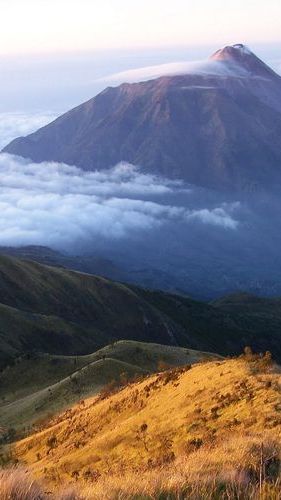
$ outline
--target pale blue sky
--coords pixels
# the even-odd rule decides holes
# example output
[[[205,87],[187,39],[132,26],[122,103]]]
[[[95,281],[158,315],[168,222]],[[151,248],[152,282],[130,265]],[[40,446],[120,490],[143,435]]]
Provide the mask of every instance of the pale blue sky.
[[[209,44],[219,45],[241,41],[248,43],[259,42],[276,42],[281,40],[280,30],[281,8],[281,0],[236,0],[230,3],[223,0],[93,0],[0,0],[0,53],[4,54],[19,53],[64,51],[143,47]]]

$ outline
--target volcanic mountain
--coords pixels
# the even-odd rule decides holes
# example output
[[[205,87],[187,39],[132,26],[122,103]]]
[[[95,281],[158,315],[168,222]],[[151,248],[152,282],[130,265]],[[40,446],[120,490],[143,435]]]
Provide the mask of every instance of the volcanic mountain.
[[[117,87],[109,87],[94,98],[70,111],[31,135],[17,139],[4,148],[4,152],[29,158],[35,162],[54,161],[75,165],[87,171],[107,169],[122,161],[138,165],[143,171],[172,178],[180,178],[189,183],[213,189],[242,191],[270,187],[281,181],[281,77],[241,43],[218,50],[206,63],[193,65],[186,74],[165,76],[139,83],[125,83]]]

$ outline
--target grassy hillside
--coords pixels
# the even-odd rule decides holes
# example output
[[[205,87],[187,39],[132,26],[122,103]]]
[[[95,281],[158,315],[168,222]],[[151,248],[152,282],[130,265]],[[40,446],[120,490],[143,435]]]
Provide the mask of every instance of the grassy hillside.
[[[230,355],[239,354],[247,346],[251,346],[253,350],[263,352],[269,350],[273,353],[276,360],[281,361],[281,298],[272,299],[262,298],[245,294],[237,294],[224,297],[208,304],[192,300],[183,296],[167,294],[163,292],[139,289],[139,293],[151,304],[160,311],[165,313],[177,324],[181,326],[188,336],[188,345],[196,349],[207,350],[217,352],[223,355]]]
[[[0,322],[0,350],[3,366],[11,358],[26,352],[37,351],[55,354],[87,354],[108,343],[113,339],[128,339],[144,341],[155,341],[168,344],[175,343],[181,328],[171,320],[151,306],[133,290],[121,284],[111,282],[105,279],[62,269],[45,266],[32,262],[0,256]]]
[[[93,362],[56,383],[13,402],[0,406],[1,413],[0,422],[3,428],[31,428],[32,424],[39,424],[42,419],[49,418],[61,410],[70,406],[83,398],[96,394],[104,386],[112,380],[119,380],[121,374],[125,373],[127,378],[145,374],[147,371],[137,366],[109,358],[107,359]]]
[[[243,489],[252,488],[256,495],[261,473],[261,488],[272,488],[274,495],[260,497],[279,499],[280,487],[276,482],[279,476],[281,433],[280,368],[271,363],[270,357],[259,358],[250,354],[238,359],[211,361],[174,369],[146,377],[143,381],[129,384],[116,394],[90,398],[55,419],[42,431],[17,443],[13,451],[18,460],[28,465],[33,474],[45,480],[55,489],[62,484],[79,482],[78,492],[84,491],[87,498],[158,498],[168,498],[168,494],[174,494],[173,499],[185,494],[190,498],[257,498],[243,494]],[[209,492],[217,488],[217,496],[204,496]],[[223,493],[232,487],[233,497]],[[197,496],[190,495],[197,490]],[[262,470],[259,464],[262,459]]]
[[[51,416],[81,399],[95,394],[104,386],[115,381],[130,379],[137,376],[154,372],[158,370],[160,366],[178,366],[196,362],[203,359],[209,359],[215,355],[207,353],[176,347],[130,341],[119,341],[90,355],[82,356],[62,356],[42,354],[19,358],[12,367],[7,367],[0,375],[0,425],[7,430],[11,427],[17,429],[28,428],[46,418]]]
[[[86,355],[116,340],[124,339],[183,346],[191,349],[217,352],[223,355],[240,353],[246,344],[258,351],[272,350],[276,359],[281,361],[281,304],[276,300],[276,307],[268,307],[270,300],[260,299],[259,307],[251,309],[240,306],[226,305],[223,301],[212,304],[202,303],[189,298],[157,291],[151,291],[110,281],[106,279],[60,268],[55,268],[30,261],[19,260],[11,257],[0,256],[0,370],[19,356],[41,352],[56,355]]]

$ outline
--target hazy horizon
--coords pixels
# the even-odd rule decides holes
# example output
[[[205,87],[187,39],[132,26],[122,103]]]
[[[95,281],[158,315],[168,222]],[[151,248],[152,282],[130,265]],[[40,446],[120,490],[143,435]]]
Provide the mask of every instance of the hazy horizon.
[[[0,53],[6,54],[48,53],[54,51],[85,51],[122,48],[122,49],[143,48],[206,44],[225,44],[234,39],[244,40],[248,44],[254,42],[280,42],[280,29],[281,5],[274,0],[262,1],[263,0],[247,1],[238,0],[230,5],[221,0],[215,0],[211,3],[206,0],[193,1],[177,0],[170,2],[142,0],[141,4],[127,0],[107,0],[101,3],[88,0],[24,0],[13,0],[5,1],[1,2],[1,16]]]

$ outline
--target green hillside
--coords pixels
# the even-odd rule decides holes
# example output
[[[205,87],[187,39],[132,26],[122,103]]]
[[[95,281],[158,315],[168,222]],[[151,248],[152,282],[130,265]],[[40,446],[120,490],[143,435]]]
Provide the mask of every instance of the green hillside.
[[[158,370],[161,365],[172,366],[186,365],[215,357],[211,354],[178,347],[128,341],[121,341],[110,345],[90,355],[82,356],[62,356],[42,354],[19,358],[13,366],[5,368],[0,375],[0,426],[7,428],[11,427],[15,428],[29,426],[71,405],[81,399],[95,394],[100,391],[102,387],[113,381],[119,382],[123,378],[130,379],[136,376],[152,373]]]
[[[186,297],[147,290],[138,289],[140,295],[160,311],[168,315],[175,323],[183,328],[188,339],[186,344],[196,349],[217,352],[223,355],[237,355],[247,346],[251,346],[255,352],[264,352],[269,349],[277,361],[281,362],[281,299],[269,299],[243,294],[230,295],[209,304],[192,300]]]
[[[281,301],[277,300],[254,298],[250,304],[248,296],[240,295],[240,299],[229,298],[209,304],[193,300],[186,297],[148,290],[115,282],[99,277],[59,268],[50,267],[35,262],[0,256],[0,368],[10,365],[20,356],[27,354],[32,355],[40,353],[69,356],[74,355],[86,355],[114,341],[124,339],[187,347],[196,350],[217,352],[223,355],[240,353],[245,345],[251,345],[254,350],[261,351],[271,350],[277,360],[281,360]]]
[[[30,261],[26,261],[0,256],[0,349],[2,366],[11,359],[28,352],[46,352],[54,354],[73,355],[90,353],[114,340],[125,339],[166,343],[183,343],[176,338],[182,330],[167,317],[154,308],[135,292],[128,287],[102,278],[63,269],[49,267]],[[171,330],[175,335],[175,339],[171,339]]]

